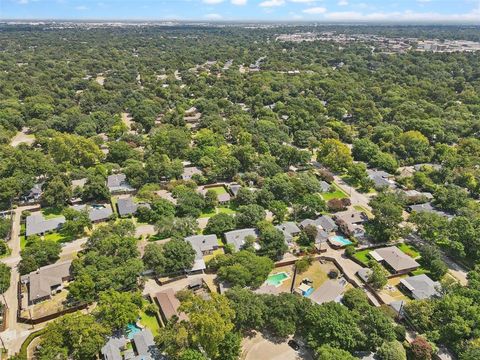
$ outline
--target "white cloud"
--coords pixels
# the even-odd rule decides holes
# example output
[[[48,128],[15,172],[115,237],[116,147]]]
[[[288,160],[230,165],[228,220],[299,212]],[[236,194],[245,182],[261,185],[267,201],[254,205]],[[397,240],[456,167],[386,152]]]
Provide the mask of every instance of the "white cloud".
[[[346,0],[340,0],[338,3],[339,6],[346,6],[350,3]]]
[[[311,3],[317,1],[315,0],[289,0],[290,2],[297,3]]]
[[[311,7],[313,8],[308,8],[303,10],[303,13],[310,14],[322,14],[326,13],[327,9],[324,7]]]
[[[223,2],[225,0],[202,0],[203,3],[208,4],[218,4]]]
[[[284,0],[268,0],[260,3],[259,6],[264,7],[273,7],[282,6],[286,3],[285,2]]]
[[[204,17],[209,20],[218,20],[222,19],[222,15],[215,13],[209,13],[211,14],[206,14]]]
[[[18,0],[17,3],[23,5],[28,4],[29,2],[29,0]]]
[[[80,6],[76,6],[75,9],[79,11],[83,11],[88,10],[88,7],[83,5],[78,5]]]
[[[247,1],[248,0],[231,0],[231,3],[234,5],[240,5],[238,6],[246,5]]]
[[[480,10],[474,10],[468,13],[454,14],[444,14],[432,12],[416,12],[409,10],[404,11],[392,12],[381,12],[365,13],[353,11],[337,12],[330,12],[325,14],[325,19],[339,21],[381,21],[390,22],[394,21],[411,22],[471,22],[480,23]]]

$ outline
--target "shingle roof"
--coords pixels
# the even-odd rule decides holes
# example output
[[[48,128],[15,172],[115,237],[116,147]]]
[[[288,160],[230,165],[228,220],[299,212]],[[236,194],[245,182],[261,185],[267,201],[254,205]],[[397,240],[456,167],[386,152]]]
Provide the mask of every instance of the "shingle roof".
[[[114,174],[107,177],[107,187],[109,188],[110,192],[129,192],[134,190],[134,188],[130,186],[128,182],[127,183],[126,175],[124,174]]]
[[[440,287],[440,283],[434,281],[424,274],[417,275],[399,280],[411,293],[414,298],[418,300],[430,298],[439,294],[437,289]]]
[[[26,224],[25,233],[27,237],[33,235],[41,234],[49,231],[56,230],[60,228],[62,224],[64,224],[66,220],[64,216],[60,216],[55,218],[49,219],[45,219],[41,212],[37,212],[32,214],[26,218]]]
[[[248,236],[252,236],[256,238],[258,237],[258,233],[256,229],[252,228],[245,228],[247,229],[243,229],[235,230],[224,233],[225,239],[228,244],[232,244],[238,252],[241,248],[245,243],[245,238]]]
[[[62,284],[62,279],[70,276],[70,271],[71,261],[64,261],[66,262],[57,263],[45,266],[22,277],[22,282],[29,283],[29,301],[31,302],[51,295],[51,288]]]
[[[85,211],[86,208],[87,210],[90,221],[95,222],[95,221],[108,220],[113,213],[112,209],[110,204],[99,204],[94,206],[90,206],[84,204],[80,205],[75,205],[70,208],[72,208],[77,211]]]
[[[185,238],[185,241],[189,242],[192,246],[196,253],[196,259],[203,259],[203,251],[209,251],[213,250],[218,247],[218,241],[216,235],[212,234],[213,235],[196,235],[190,236]]]
[[[238,184],[230,184],[229,187],[230,190],[234,197],[235,196],[237,195],[239,191],[242,186]]]
[[[185,314],[179,314],[178,309],[180,306],[180,302],[175,296],[173,289],[169,288],[160,292],[155,295],[161,310],[166,319],[168,320],[174,316],[178,316],[180,320],[181,319],[186,319]]]
[[[323,181],[320,181],[320,185],[322,193],[323,192],[329,192],[329,191],[331,187],[331,185],[325,181],[321,180]]]
[[[123,360],[120,349],[126,346],[128,342],[127,338],[123,336],[110,336],[106,344],[102,347],[101,352],[104,360]]]
[[[328,280],[318,288],[311,294],[310,299],[316,303],[320,304],[332,301],[338,301],[345,288],[343,284],[336,280]]]
[[[346,223],[354,224],[357,223],[362,223],[367,222],[368,218],[364,212],[352,210],[348,210],[346,211],[340,212],[335,214],[335,218],[339,220],[343,220]]]
[[[380,248],[375,250],[369,253],[377,260],[383,260],[392,268],[397,272],[414,268],[421,266],[415,260],[403,252],[395,246],[389,246],[391,247]]]
[[[129,198],[122,198],[118,199],[117,204],[117,209],[120,216],[131,215],[135,214],[139,207],[145,207],[150,208],[150,205],[147,203],[136,203],[134,202],[132,197],[127,197]]]
[[[300,229],[295,222],[289,221],[290,222],[285,222],[281,224],[275,226],[277,229],[283,232],[285,232],[291,235],[291,234],[295,234],[300,232],[301,231]]]
[[[323,215],[321,216],[315,220],[315,223],[323,228],[328,233],[338,229],[338,227],[335,222],[331,217],[326,215]]]
[[[143,356],[150,356],[152,359],[158,351],[158,349],[155,343],[154,338],[152,332],[146,328],[141,331],[137,333],[133,336],[133,341],[138,355]]]
[[[185,180],[189,180],[191,179],[193,175],[198,174],[198,175],[202,175],[202,171],[199,168],[195,167],[185,167],[182,174],[182,179]]]

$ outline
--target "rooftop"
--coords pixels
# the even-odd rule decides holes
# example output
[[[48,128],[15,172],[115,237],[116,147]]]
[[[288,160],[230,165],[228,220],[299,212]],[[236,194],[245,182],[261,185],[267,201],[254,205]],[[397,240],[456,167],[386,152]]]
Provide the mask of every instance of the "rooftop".
[[[46,219],[41,212],[36,212],[29,215],[26,219],[26,226],[25,235],[28,236],[40,234],[50,231],[56,230],[60,228],[62,224],[64,224],[66,220],[64,216],[60,216],[55,218]]]
[[[375,260],[380,261],[385,261],[394,271],[398,272],[415,268],[419,267],[421,265],[394,245],[389,247],[380,248],[370,252],[370,254]]]
[[[117,174],[109,175],[107,178],[107,187],[109,188],[110,192],[130,192],[134,190],[134,188],[130,186],[130,185],[127,180],[125,174],[119,173],[121,174]]]
[[[180,306],[180,302],[175,296],[175,294],[172,288],[169,288],[160,292],[155,295],[156,298],[161,311],[166,319],[169,320],[174,316],[178,316],[180,320],[186,319],[186,315],[182,313],[182,314],[177,313]]]
[[[243,246],[245,243],[245,238],[248,236],[252,236],[256,238],[258,237],[258,233],[256,229],[252,228],[245,228],[247,229],[243,229],[235,230],[224,233],[225,239],[228,244],[232,244],[234,246],[235,250],[239,251]]]
[[[440,295],[439,294],[438,290],[440,286],[440,283],[434,281],[424,274],[418,275],[406,278],[400,280],[400,283],[411,292],[413,298],[417,300],[425,299]]]

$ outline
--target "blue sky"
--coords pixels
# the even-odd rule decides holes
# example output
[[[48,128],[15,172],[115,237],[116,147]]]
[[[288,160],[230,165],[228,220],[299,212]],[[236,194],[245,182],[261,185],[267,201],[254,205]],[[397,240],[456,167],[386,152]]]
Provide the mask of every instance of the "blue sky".
[[[366,21],[387,22],[391,21],[410,22],[469,22],[480,23],[480,0],[0,0],[0,18],[7,19],[121,19],[144,20],[217,20],[221,21],[238,20],[255,20],[272,21],[283,20],[322,21],[326,22],[339,21]]]

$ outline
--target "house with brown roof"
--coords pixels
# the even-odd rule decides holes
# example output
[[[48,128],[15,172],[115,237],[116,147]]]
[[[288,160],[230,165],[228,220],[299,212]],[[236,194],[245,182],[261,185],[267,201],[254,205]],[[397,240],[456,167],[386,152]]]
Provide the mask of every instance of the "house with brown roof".
[[[159,307],[162,318],[162,320],[166,323],[175,316],[180,320],[186,320],[187,318],[184,313],[179,313],[178,310],[180,306],[180,301],[176,298],[175,293],[172,288],[169,288],[160,292],[155,295],[155,301]]]
[[[371,257],[388,269],[391,273],[396,274],[405,274],[415,270],[421,265],[412,258],[403,252],[396,246],[391,246],[389,247],[381,248],[374,250],[369,253]]]

